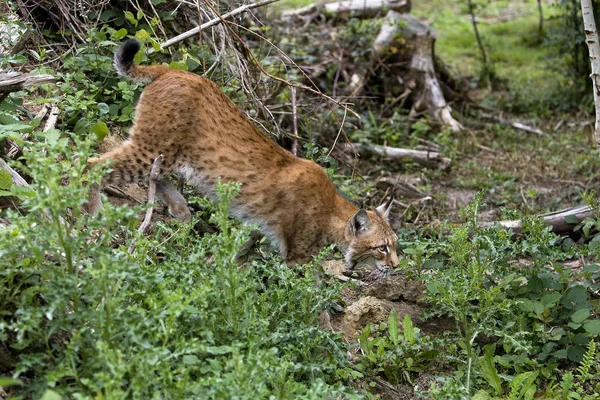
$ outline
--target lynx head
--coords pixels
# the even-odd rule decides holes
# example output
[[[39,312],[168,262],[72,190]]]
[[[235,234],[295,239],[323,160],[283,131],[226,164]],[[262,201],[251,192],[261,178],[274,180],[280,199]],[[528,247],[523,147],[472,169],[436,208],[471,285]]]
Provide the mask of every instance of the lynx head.
[[[348,222],[346,228],[346,236],[351,240],[346,252],[345,259],[347,268],[346,273],[352,273],[357,271],[378,274],[384,274],[399,264],[396,248],[397,236],[392,230],[387,220],[391,209],[392,197],[390,200],[373,210],[360,209]]]

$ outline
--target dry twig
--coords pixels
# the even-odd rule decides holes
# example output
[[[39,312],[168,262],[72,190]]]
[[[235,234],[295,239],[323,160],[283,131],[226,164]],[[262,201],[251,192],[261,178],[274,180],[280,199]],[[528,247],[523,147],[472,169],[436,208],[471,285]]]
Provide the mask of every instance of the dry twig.
[[[148,197],[148,201],[149,207],[146,212],[144,219],[142,223],[138,229],[138,232],[142,235],[146,232],[151,220],[153,212],[153,207],[156,195],[156,183],[159,177],[163,159],[163,155],[162,154],[154,159],[151,170],[149,180]],[[131,255],[135,249],[135,238],[130,245],[128,250]]]

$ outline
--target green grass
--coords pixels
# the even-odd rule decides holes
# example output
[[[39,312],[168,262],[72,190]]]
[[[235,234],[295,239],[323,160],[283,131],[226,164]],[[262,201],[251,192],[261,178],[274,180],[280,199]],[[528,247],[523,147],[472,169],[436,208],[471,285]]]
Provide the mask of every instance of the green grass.
[[[547,68],[552,50],[549,46],[538,45],[538,16],[536,2],[518,3],[503,1],[497,1],[477,10],[478,25],[483,42],[494,71],[501,80],[510,80],[512,86],[530,88],[537,91],[551,89],[557,80],[563,80],[558,71]],[[481,56],[469,17],[466,4],[436,0],[415,3],[412,13],[418,18],[429,22],[437,35],[436,54],[461,76],[478,76],[482,66]],[[556,9],[546,5],[543,10],[545,20],[556,13]],[[550,21],[546,20],[544,28],[548,27]]]

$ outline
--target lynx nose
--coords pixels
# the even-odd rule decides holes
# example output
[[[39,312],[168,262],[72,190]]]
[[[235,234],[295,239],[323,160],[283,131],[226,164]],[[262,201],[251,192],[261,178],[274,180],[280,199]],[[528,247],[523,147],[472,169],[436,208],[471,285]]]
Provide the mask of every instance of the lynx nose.
[[[395,251],[390,254],[390,259],[388,265],[393,268],[397,267],[399,264],[399,260],[397,255]]]

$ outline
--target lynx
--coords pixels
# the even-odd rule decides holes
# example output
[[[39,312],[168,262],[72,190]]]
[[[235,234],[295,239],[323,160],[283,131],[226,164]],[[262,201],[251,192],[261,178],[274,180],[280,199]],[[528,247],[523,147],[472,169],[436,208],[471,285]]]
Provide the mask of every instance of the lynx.
[[[229,183],[241,182],[241,190],[230,206],[232,216],[258,224],[265,235],[275,242],[288,265],[304,263],[328,244],[336,243],[345,254],[346,266],[351,269],[358,265],[369,265],[375,270],[384,271],[399,264],[396,249],[397,237],[387,222],[391,206],[389,201],[373,210],[360,209],[339,194],[323,169],[314,162],[296,157],[262,133],[228,97],[212,81],[195,74],[162,66],[137,66],[133,60],[141,45],[130,38],[115,52],[114,63],[118,73],[135,81],[150,82],[140,97],[129,139],[118,148],[88,161],[93,164],[111,160],[110,171],[102,183],[123,184],[147,181],[153,160],[161,153],[164,157],[156,194],[167,205],[172,216],[182,221],[189,221],[191,217],[186,201],[167,178],[173,171],[182,175],[201,192],[214,195],[214,188],[218,181]],[[97,189],[89,201],[98,208],[100,193]]]

